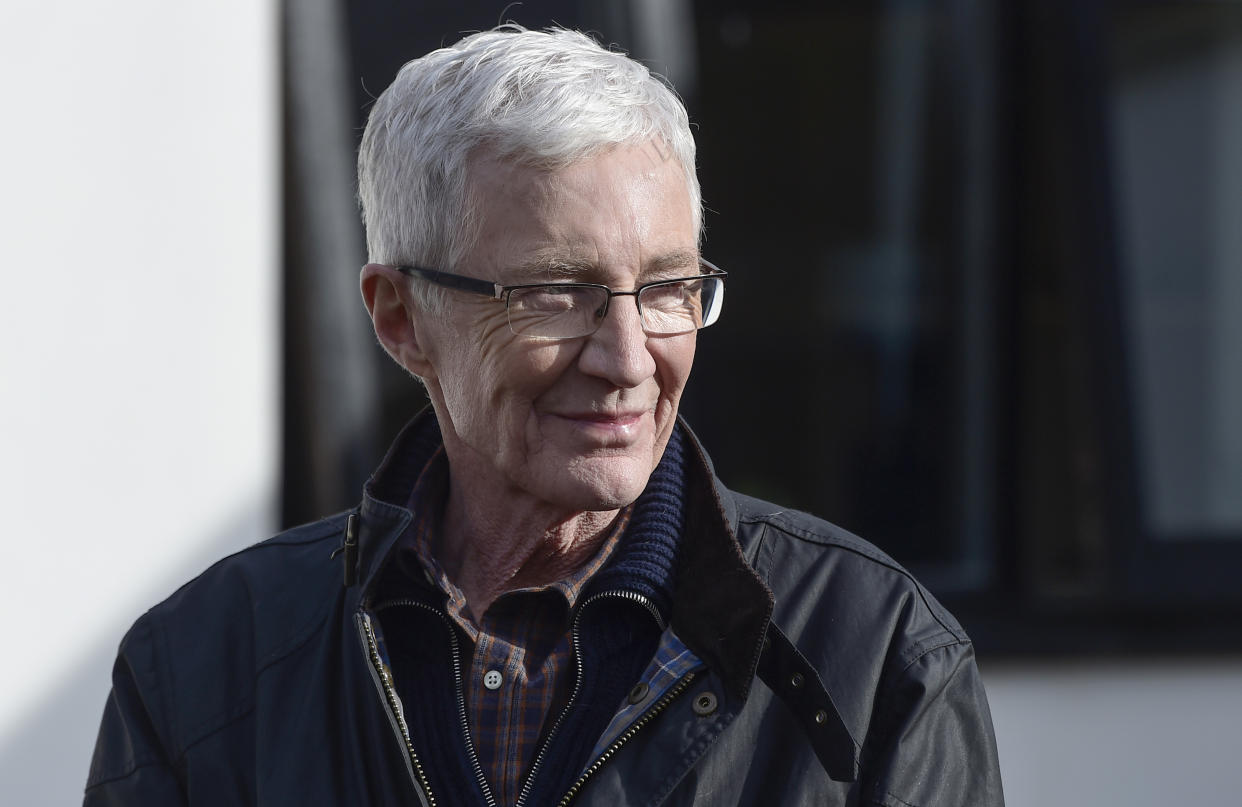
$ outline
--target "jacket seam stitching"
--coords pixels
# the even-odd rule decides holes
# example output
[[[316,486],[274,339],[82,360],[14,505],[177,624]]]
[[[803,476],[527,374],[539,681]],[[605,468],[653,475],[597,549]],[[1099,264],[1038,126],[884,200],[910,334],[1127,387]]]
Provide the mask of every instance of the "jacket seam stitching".
[[[88,792],[94,789],[126,779],[144,768],[168,765],[163,759],[153,758],[140,763],[136,762],[131,766],[126,766],[125,772],[88,780],[83,792]]]
[[[891,724],[894,717],[897,713],[892,703],[894,689],[898,686],[898,681],[909,677],[910,669],[922,659],[934,653],[954,647],[968,646],[970,642],[952,641],[947,641],[932,645],[915,654],[901,669],[896,681],[890,682],[884,689],[882,693],[877,693],[877,706],[876,713],[879,725],[883,726],[885,737],[891,730]],[[909,807],[919,807],[901,799],[890,792],[876,787],[881,793]],[[927,644],[929,642],[921,642],[916,647]],[[873,798],[873,803],[884,803]]]
[[[879,552],[855,542],[845,540],[839,536],[833,536],[801,527],[787,519],[779,517],[783,514],[778,512],[759,516],[750,516],[740,519],[741,523],[756,525],[760,524],[773,527],[798,539],[821,546],[839,548],[864,557],[871,561],[909,576],[909,574],[894,561],[884,558]]]
[[[767,514],[744,516],[739,520],[751,524],[768,524],[793,536],[821,546],[833,546],[854,552],[882,565],[904,572],[893,560],[882,557],[881,552],[859,539],[851,540],[839,535],[832,535],[802,527],[784,516],[786,511],[782,510]]]
[[[248,697],[244,700],[239,702],[232,711],[233,713],[217,725],[195,737],[192,741],[187,742],[177,761],[179,763],[183,762],[193,748],[234,724],[242,720],[254,712],[253,698]]]
[[[269,667],[294,653],[312,639],[319,628],[330,617],[331,609],[329,605],[327,610],[310,619],[303,628],[283,643],[278,645],[256,661],[255,678]]]
[[[887,807],[886,802],[889,799],[907,807],[919,807],[919,805],[904,800],[887,790],[881,790],[882,797],[887,797],[883,800],[875,798],[868,799],[873,804],[878,804]]]
[[[316,535],[305,540],[290,540],[284,539],[279,536],[256,543],[229,554],[221,558],[179,587],[162,603],[154,607],[152,611],[160,610],[161,606],[175,598],[195,583],[217,569],[222,567],[229,561],[259,551],[270,548],[299,547],[307,546],[331,540],[339,529],[339,526],[320,535]],[[339,519],[336,515],[314,523],[313,527],[327,527]]]
[[[330,540],[339,533],[344,523],[345,514],[336,514],[285,532],[242,548],[220,558],[204,571],[205,573],[231,559],[271,548],[307,546]],[[309,533],[306,537],[293,538],[290,533],[302,531]],[[201,574],[193,578],[190,583],[202,576]]]
[[[971,643],[967,640],[961,640],[949,631],[918,642],[909,650],[909,660],[905,662],[901,670],[903,676],[908,673],[911,667],[930,654],[940,650],[956,646],[966,646]],[[948,636],[947,640],[935,641],[941,636]]]
[[[150,634],[153,654],[155,658],[152,666],[167,684],[159,689],[159,698],[164,712],[168,717],[167,724],[168,738],[176,755],[180,757],[183,752],[179,742],[178,717],[174,702],[177,685],[174,679],[174,672],[170,659],[167,640],[160,616],[153,611],[151,615]]]
[[[774,528],[789,535],[794,538],[825,547],[830,547],[856,555],[891,571],[907,579],[917,593],[926,610],[945,632],[955,636],[958,641],[969,641],[963,632],[955,629],[945,622],[937,608],[932,607],[921,584],[906,570],[894,561],[887,560],[861,547],[837,538],[810,531],[796,526],[784,518],[778,522],[772,517],[780,514],[771,514],[760,517],[743,517],[740,522],[755,525],[762,525],[766,528]]]
[[[886,722],[893,711],[891,704],[893,690],[897,687],[899,681],[908,677],[913,666],[929,655],[955,647],[968,647],[970,642],[950,641],[944,641],[926,646],[931,640],[917,644],[913,655],[905,662],[895,680],[888,684],[878,699],[883,705],[882,713]]]
[[[771,588],[771,569],[773,564],[772,559],[773,550],[771,541],[767,540],[768,536],[769,525],[761,522],[755,554],[755,569],[761,576],[764,582]]]
[[[187,735],[194,738],[187,740],[177,759],[183,759],[191,748],[253,712],[254,708],[254,694],[247,694],[238,699],[228,708],[223,710],[214,717],[199,724],[191,731],[187,731]],[[295,653],[311,639],[322,622],[322,618],[307,626],[303,635],[282,649],[275,651],[262,659],[255,669],[253,675],[254,683],[269,668]]]

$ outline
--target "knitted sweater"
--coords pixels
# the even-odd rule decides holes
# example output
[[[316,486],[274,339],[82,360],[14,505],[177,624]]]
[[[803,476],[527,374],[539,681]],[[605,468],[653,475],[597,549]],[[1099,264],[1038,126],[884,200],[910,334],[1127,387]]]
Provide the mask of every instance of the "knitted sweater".
[[[671,611],[677,550],[684,522],[684,444],[678,427],[639,500],[614,555],[586,586],[573,616],[580,667],[570,672],[564,708],[550,713],[520,800],[525,805],[555,804],[591,760],[586,758],[654,654]],[[384,574],[383,594],[376,603],[399,602],[377,612],[396,687],[414,747],[438,800],[449,805],[487,804],[478,762],[468,738],[460,680],[469,657],[469,640],[444,614],[444,595],[417,570],[395,566]],[[437,432],[417,441],[403,466],[410,470],[423,468],[439,441]]]

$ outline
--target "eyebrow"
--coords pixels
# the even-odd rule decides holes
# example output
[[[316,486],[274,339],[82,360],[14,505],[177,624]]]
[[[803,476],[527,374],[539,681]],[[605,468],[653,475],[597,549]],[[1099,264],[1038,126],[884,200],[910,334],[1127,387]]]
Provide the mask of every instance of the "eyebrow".
[[[678,250],[658,257],[652,261],[644,271],[644,276],[680,273],[697,274],[701,266],[701,253],[697,250]]]
[[[593,270],[594,266],[591,262],[558,256],[537,256],[502,273],[523,282],[562,281],[579,281]]]
[[[599,272],[599,267],[594,261],[561,255],[548,254],[535,256],[529,260],[502,272],[502,276],[508,279],[520,279],[519,282],[588,282],[587,278]],[[653,277],[671,276],[691,270],[698,271],[701,257],[697,250],[677,250],[653,258],[643,268],[640,274],[640,281]]]

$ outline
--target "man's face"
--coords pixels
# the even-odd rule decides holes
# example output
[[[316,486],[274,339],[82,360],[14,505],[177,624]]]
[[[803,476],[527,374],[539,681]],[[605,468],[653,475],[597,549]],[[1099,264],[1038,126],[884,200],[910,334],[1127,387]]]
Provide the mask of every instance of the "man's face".
[[[423,374],[442,426],[455,486],[466,486],[465,495],[534,497],[561,510],[612,510],[637,499],[663,453],[694,358],[696,335],[646,336],[633,297],[614,298],[600,330],[587,337],[544,341],[511,333],[503,303],[452,292],[447,312],[429,322],[423,341],[433,373]],[[617,147],[552,173],[483,158],[472,167],[472,189],[481,223],[477,245],[456,268],[458,273],[507,284],[572,280],[604,284],[625,292],[646,281],[697,274],[697,237],[684,175],[654,144]]]

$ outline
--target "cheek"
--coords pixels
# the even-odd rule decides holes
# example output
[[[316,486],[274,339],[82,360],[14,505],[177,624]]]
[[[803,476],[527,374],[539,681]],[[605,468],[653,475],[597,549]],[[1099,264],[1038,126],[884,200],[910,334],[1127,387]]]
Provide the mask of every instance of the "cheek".
[[[663,341],[653,353],[657,364],[662,397],[676,403],[689,378],[695,355],[697,339],[695,333],[677,337],[673,337]]]
[[[481,380],[477,388],[481,395],[473,402],[484,418],[490,420],[495,428],[503,432],[515,433],[521,431],[531,436],[530,429],[536,427],[539,399],[556,386],[573,362],[573,351],[565,345],[532,343],[528,341],[510,341],[510,343],[487,350],[482,356],[477,371]]]

